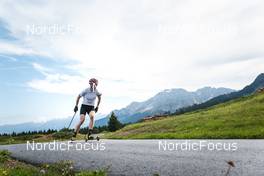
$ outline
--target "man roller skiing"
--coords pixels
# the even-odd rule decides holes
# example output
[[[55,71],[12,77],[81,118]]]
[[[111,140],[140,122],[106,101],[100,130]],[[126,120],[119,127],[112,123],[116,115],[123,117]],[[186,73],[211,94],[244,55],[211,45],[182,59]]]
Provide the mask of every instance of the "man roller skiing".
[[[77,135],[80,129],[80,126],[84,123],[86,114],[88,114],[90,118],[88,133],[88,139],[90,139],[90,135],[91,136],[94,124],[94,118],[95,114],[98,110],[101,100],[101,95],[102,95],[97,89],[98,84],[98,80],[94,78],[93,78],[89,80],[89,84],[90,86],[81,92],[78,96],[76,100],[76,104],[74,108],[74,112],[77,112],[78,110],[78,106],[80,98],[83,97],[83,102],[81,106],[80,113],[80,120],[78,124],[77,124],[75,128],[73,137],[75,138]],[[95,108],[95,103],[97,97],[98,99],[96,107]]]

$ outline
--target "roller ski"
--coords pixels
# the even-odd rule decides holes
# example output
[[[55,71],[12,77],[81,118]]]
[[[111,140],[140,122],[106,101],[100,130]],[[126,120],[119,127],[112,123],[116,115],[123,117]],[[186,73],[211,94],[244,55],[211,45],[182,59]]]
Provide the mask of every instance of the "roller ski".
[[[78,133],[74,132],[70,140],[71,143],[75,141],[76,139],[77,134]]]
[[[85,142],[86,142],[90,140],[95,140],[99,141],[100,139],[100,137],[94,134],[92,134],[92,130],[89,129],[87,135],[85,135]]]

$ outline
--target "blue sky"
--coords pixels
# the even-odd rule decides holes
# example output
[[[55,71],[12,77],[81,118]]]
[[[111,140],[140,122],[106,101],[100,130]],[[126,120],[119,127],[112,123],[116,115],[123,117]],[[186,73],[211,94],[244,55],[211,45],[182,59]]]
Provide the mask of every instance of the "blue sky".
[[[188,90],[195,90],[204,86],[223,87],[239,89],[253,81],[256,76],[264,70],[263,58],[264,54],[263,48],[264,44],[263,32],[264,28],[263,17],[264,3],[260,0],[235,0],[231,2],[227,0],[177,1],[170,0],[160,1],[151,0],[131,1],[125,0],[103,1],[37,1],[25,0],[21,1],[0,1],[0,124],[8,124],[35,121],[43,121],[71,116],[77,94],[87,87],[89,78],[94,77],[99,79],[99,89],[103,94],[103,100],[100,109],[100,113],[107,114],[112,110],[121,108],[133,101],[142,101],[165,89],[172,88],[184,88]]]
[[[40,63],[44,65],[50,66],[56,66],[57,64],[50,60],[46,58],[42,58],[33,56],[28,56],[24,57],[8,55],[0,55],[0,71],[1,93],[1,98],[0,105],[2,110],[0,116],[5,118],[1,118],[1,123],[9,123],[14,122],[16,123],[25,122],[29,116],[32,120],[37,114],[38,118],[36,121],[45,121],[47,116],[53,116],[54,118],[58,118],[65,117],[66,113],[60,113],[68,109],[72,108],[73,101],[74,97],[69,95],[58,94],[54,94],[38,91],[27,86],[27,82],[36,79],[43,79],[44,77],[40,72],[36,70],[32,64],[36,63]],[[57,68],[56,71],[59,72],[63,72],[62,69]]]

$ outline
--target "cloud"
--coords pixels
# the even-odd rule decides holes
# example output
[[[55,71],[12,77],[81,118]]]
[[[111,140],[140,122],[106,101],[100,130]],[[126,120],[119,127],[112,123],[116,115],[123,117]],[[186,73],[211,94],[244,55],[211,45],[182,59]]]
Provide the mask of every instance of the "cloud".
[[[14,57],[6,55],[0,54],[0,57],[3,58],[7,59],[11,61],[15,61],[14,62],[18,60]]]
[[[263,71],[263,49],[264,41],[262,35],[264,28],[263,18],[264,14],[263,9],[264,3],[259,0],[246,1],[230,0],[212,1],[208,0],[198,1],[155,1],[151,0],[137,1],[97,1],[64,1],[62,6],[61,1],[52,1],[37,3],[30,1],[23,1],[23,3],[15,3],[11,1],[0,2],[0,16],[8,25],[8,29],[13,36],[19,40],[15,45],[8,43],[0,42],[0,51],[5,53],[46,55],[59,62],[69,61],[73,64],[64,66],[79,72],[77,76],[64,73],[58,73],[54,70],[44,70],[48,67],[37,65],[33,67],[44,75],[44,79],[35,79],[28,82],[28,87],[47,92],[71,94],[86,86],[87,80],[91,77],[96,77],[100,79],[100,87],[106,98],[119,97],[129,97],[134,100],[140,101],[152,96],[158,91],[168,88],[180,87],[193,90],[206,85],[229,87],[236,89],[242,88],[245,82],[250,80],[259,73]],[[55,26],[63,28],[70,25],[72,29],[62,33],[57,33],[51,30]],[[33,34],[28,31],[31,25],[38,26],[41,34]],[[233,75],[238,75],[239,79],[232,79]],[[242,80],[241,76],[246,76]]]
[[[80,90],[80,82],[83,82],[83,78],[79,76],[75,76],[66,74],[61,74],[50,68],[44,67],[44,66],[37,63],[32,63],[33,68],[44,76],[45,76],[44,79],[35,79],[28,82],[27,85],[32,88],[35,89],[42,91],[51,93],[68,94],[76,94],[76,90]]]
[[[41,73],[46,76],[50,75],[47,73],[53,71],[49,68],[43,66],[37,63],[32,63],[33,68]]]
[[[13,55],[39,55],[41,54],[37,52],[30,48],[28,48],[22,47],[17,44],[8,43],[5,41],[0,41],[0,53],[8,54]]]

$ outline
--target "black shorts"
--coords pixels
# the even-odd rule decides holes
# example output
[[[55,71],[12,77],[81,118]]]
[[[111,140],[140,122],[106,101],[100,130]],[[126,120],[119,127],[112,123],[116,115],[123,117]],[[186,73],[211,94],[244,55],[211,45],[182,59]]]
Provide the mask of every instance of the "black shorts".
[[[88,114],[92,111],[94,111],[94,106],[86,105],[83,104],[81,105],[80,114],[82,114],[86,115],[86,112]]]

